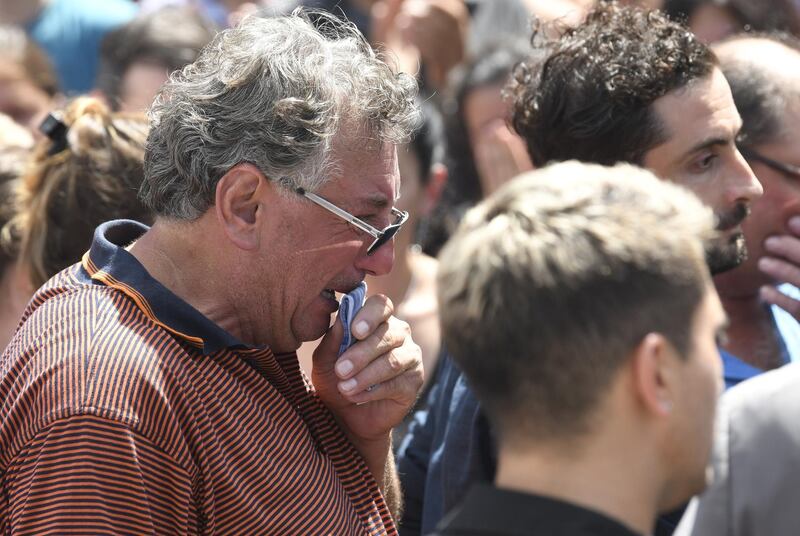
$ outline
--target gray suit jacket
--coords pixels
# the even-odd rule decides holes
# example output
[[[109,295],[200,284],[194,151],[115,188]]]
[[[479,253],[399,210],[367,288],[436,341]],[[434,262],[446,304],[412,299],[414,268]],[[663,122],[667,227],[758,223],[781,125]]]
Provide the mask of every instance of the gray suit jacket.
[[[723,396],[717,422],[713,461],[715,475],[713,484],[702,496],[693,500],[675,533],[676,536],[724,535],[729,536],[787,536],[800,535],[800,364],[790,364],[747,381],[731,389]]]

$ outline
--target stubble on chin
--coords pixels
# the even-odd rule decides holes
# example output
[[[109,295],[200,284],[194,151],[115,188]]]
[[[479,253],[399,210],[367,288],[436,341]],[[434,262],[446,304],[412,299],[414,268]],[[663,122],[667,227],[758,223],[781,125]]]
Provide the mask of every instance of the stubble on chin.
[[[706,252],[706,259],[711,275],[715,275],[726,272],[735,268],[742,264],[747,258],[748,254],[745,239],[742,232],[738,232],[728,237],[721,237],[708,245]]]

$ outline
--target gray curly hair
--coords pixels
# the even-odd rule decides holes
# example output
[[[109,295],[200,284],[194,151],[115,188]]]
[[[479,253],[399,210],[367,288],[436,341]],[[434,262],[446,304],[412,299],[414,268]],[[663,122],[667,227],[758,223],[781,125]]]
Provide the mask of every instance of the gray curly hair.
[[[364,134],[367,141],[398,143],[407,139],[420,118],[414,102],[416,83],[409,75],[395,73],[373,50],[354,26],[326,13],[296,10],[290,16],[271,18],[249,17],[236,28],[220,33],[194,63],[173,74],[159,94],[149,112],[152,124],[145,156],[145,178],[139,195],[146,206],[158,216],[186,220],[196,219],[213,205],[217,181],[231,168],[242,161],[254,164],[269,178],[288,188],[300,187],[313,192],[324,182],[327,173],[335,164],[332,157],[332,141],[345,124],[351,140],[356,132]]]

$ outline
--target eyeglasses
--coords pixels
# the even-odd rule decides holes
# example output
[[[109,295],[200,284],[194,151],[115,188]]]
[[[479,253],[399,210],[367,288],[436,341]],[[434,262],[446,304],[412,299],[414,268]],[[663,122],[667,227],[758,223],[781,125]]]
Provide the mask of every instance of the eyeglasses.
[[[738,148],[740,152],[745,159],[759,162],[796,180],[800,180],[800,166],[785,163],[777,161],[765,156],[754,150],[746,147],[739,146]]]
[[[394,223],[381,230],[372,226],[319,196],[313,193],[305,191],[303,188],[296,188],[296,192],[318,205],[350,223],[350,224],[376,238],[367,250],[367,255],[371,255],[394,237],[409,217],[408,212],[392,208],[391,213],[396,219]]]

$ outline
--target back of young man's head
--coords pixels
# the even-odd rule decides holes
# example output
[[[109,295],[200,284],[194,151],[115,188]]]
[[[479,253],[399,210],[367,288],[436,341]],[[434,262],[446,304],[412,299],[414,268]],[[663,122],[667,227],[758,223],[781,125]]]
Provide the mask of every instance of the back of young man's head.
[[[693,353],[692,323],[699,305],[712,291],[704,258],[704,243],[712,234],[712,214],[688,191],[655,178],[651,173],[624,164],[612,168],[568,162],[523,175],[466,214],[465,219],[440,256],[438,289],[444,342],[463,371],[499,433],[503,447],[522,447],[537,442],[578,440],[591,430],[597,410],[626,360],[649,334],[659,334],[680,357]],[[708,346],[718,362],[713,333]],[[718,379],[710,384],[715,392]]]
[[[641,164],[647,151],[664,141],[665,134],[651,105],[657,99],[695,79],[708,77],[718,62],[712,51],[683,26],[659,12],[620,6],[614,3],[600,3],[579,26],[565,29],[556,39],[548,39],[542,28],[535,32],[532,40],[535,50],[544,49],[544,59],[538,55],[518,66],[508,89],[513,102],[513,126],[525,140],[534,163],[538,168],[550,162],[573,159],[607,165],[623,162]]]

